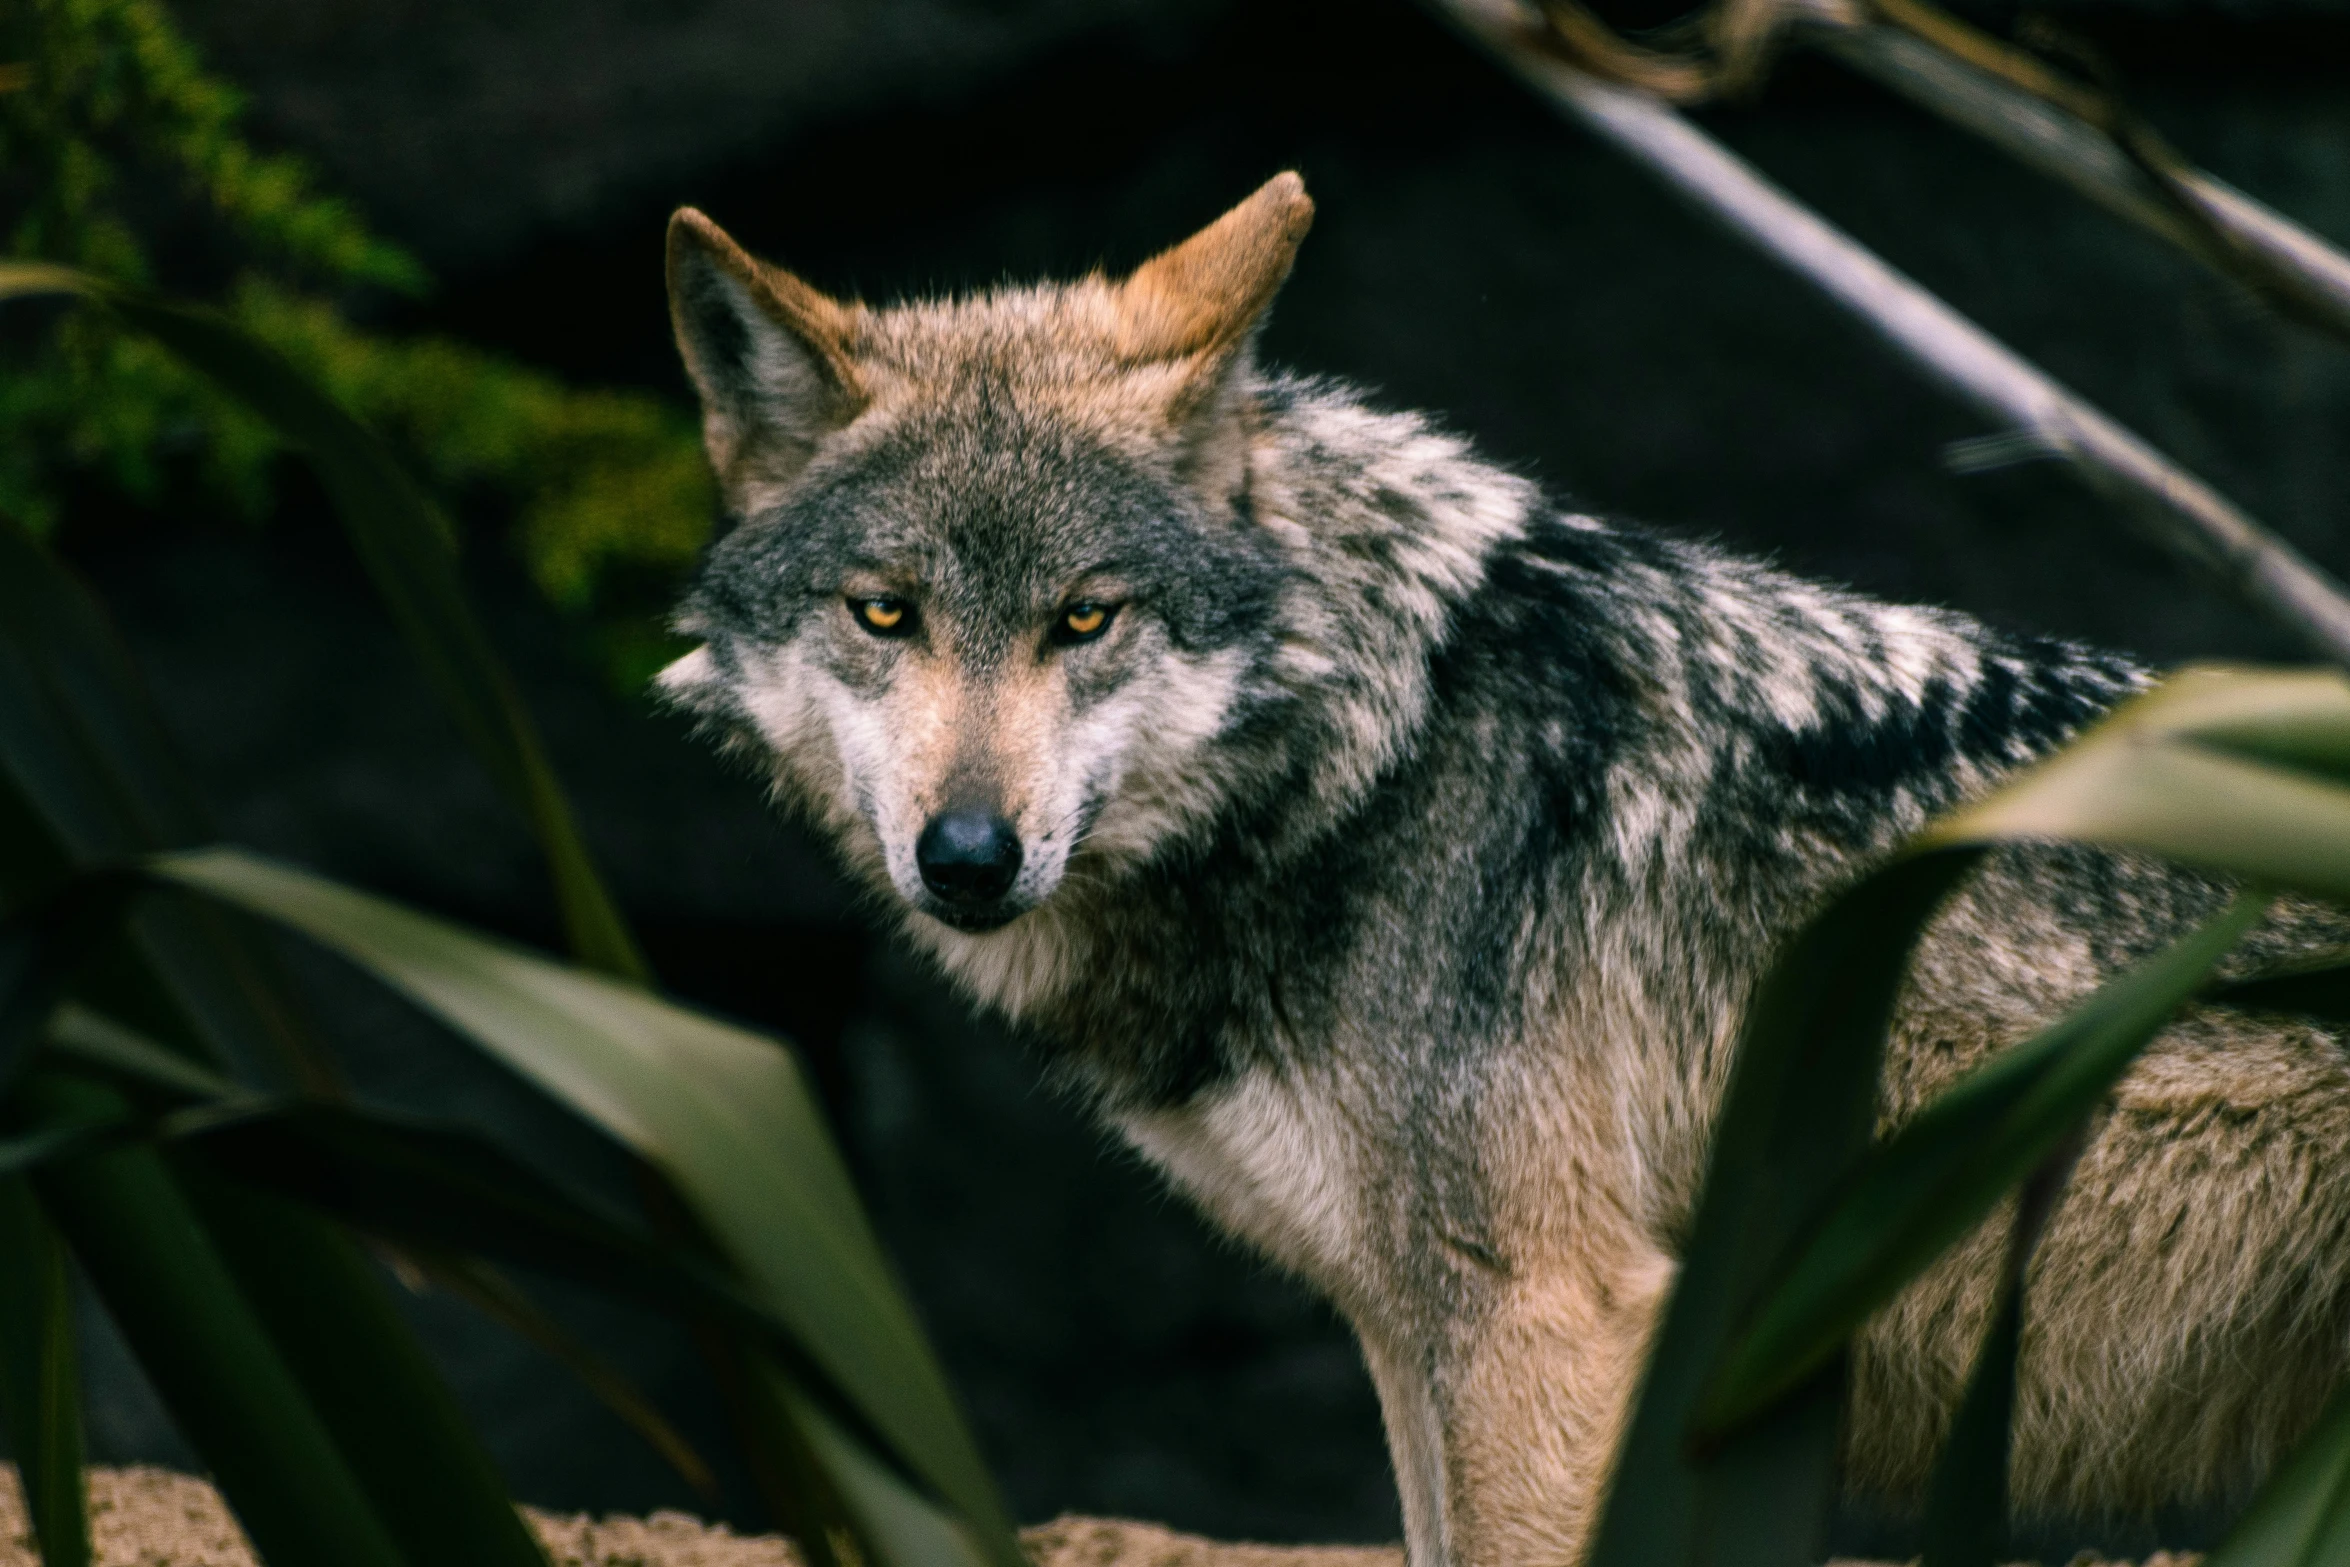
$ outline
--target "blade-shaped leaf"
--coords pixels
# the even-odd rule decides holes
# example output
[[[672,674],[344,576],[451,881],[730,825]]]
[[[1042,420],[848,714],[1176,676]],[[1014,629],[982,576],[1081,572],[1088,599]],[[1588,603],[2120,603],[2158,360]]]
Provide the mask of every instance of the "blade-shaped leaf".
[[[1816,1223],[1809,1226],[1748,1325],[1726,1351],[1699,1410],[1700,1430],[1725,1432],[1804,1379],[1946,1248],[1970,1231],[2086,1118],[2145,1046],[2265,910],[2267,897],[2247,894],[2187,938],[2108,983],[2032,1040],[2000,1053],[1947,1091],[1857,1162]]]
[[[23,1177],[0,1178],[0,1421],[4,1419],[43,1567],[87,1567],[91,1554],[84,1483],[84,1454],[70,1293],[63,1248]]]
[[[462,591],[444,517],[376,438],[273,349],[227,318],[68,269],[33,263],[0,263],[0,298],[64,294],[94,301],[155,339],[251,408],[312,460],[351,540],[463,737],[510,801],[525,814],[546,853],[568,939],[583,963],[641,981],[649,970],[596,871],[534,728]]]
[[[248,1089],[200,1066],[136,1030],[87,1007],[69,1002],[58,1008],[50,1020],[45,1043],[53,1058],[172,1102],[227,1102],[249,1095]]]
[[[75,872],[119,864],[160,849],[194,846],[218,836],[192,793],[152,704],[100,610],[70,572],[12,522],[0,517],[0,848],[0,893],[11,905]],[[136,1020],[176,1040],[189,1040],[259,1083],[325,1090],[333,1079],[274,965],[227,912],[194,900],[153,898],[145,901],[131,919],[133,938],[100,956],[109,1004],[142,1010]]]
[[[136,1118],[125,1116],[94,1120],[72,1120],[47,1125],[19,1134],[0,1138],[0,1178],[26,1175],[63,1158],[100,1146],[138,1140]]]
[[[154,1149],[131,1147],[85,1154],[45,1166],[34,1178],[43,1208],[55,1221],[185,1436],[203,1459],[261,1555],[275,1567],[403,1567],[403,1560],[361,1487],[207,1238],[197,1217]],[[26,1078],[19,1097],[34,1114],[56,1119],[97,1118],[125,1113],[127,1105],[109,1090],[37,1071]]]
[[[2147,853],[2270,887],[2350,901],[2350,790],[2304,767],[2256,757],[2228,718],[2240,707],[2260,711],[2291,705],[2297,713],[2335,712],[2350,724],[2350,681],[2337,673],[2280,672],[2197,666],[2119,707],[2072,743],[1975,804],[1946,817],[1919,840],[1921,846],[2064,839]]]
[[[2142,725],[2150,720],[2158,734],[2252,761],[2303,772],[2334,783],[2350,783],[2350,686],[2336,670],[2261,671],[2220,669],[2190,671],[2160,712],[2138,715]]]
[[[153,861],[157,874],[301,930],[409,996],[635,1151],[673,1184],[753,1297],[789,1327],[793,1339],[909,1468],[960,1512],[992,1557],[1011,1567],[1020,1559],[993,1487],[918,1326],[897,1289],[796,1065],[778,1044],[597,975],[570,968],[253,856],[220,850]]]
[[[77,879],[55,895],[32,904],[0,921],[0,1096],[32,1057],[68,988],[103,941],[111,935],[132,885],[115,876]]]
[[[25,859],[0,867],[0,882],[21,886],[34,869],[101,866],[209,834],[144,691],[96,607],[68,572],[6,520],[0,520],[0,813],[0,841],[27,850]],[[332,1090],[333,1079],[270,955],[237,926],[242,917],[203,899],[149,894],[131,915],[136,941],[112,940],[102,948],[88,985],[175,1045],[197,1040],[259,1082]],[[330,1247],[290,1232],[283,1241],[228,1260],[230,1271],[267,1301],[272,1280],[305,1265],[323,1268],[305,1284],[316,1321],[339,1325],[337,1347],[294,1368],[328,1429],[362,1442],[362,1430],[400,1431],[403,1420],[455,1408],[405,1325],[390,1313],[381,1282],[363,1269],[334,1265]],[[519,1529],[476,1437],[443,1421],[436,1435],[419,1426],[384,1443],[389,1458],[360,1465],[360,1480],[388,1505],[402,1495],[430,1498],[430,1507],[396,1514],[395,1522],[423,1560],[470,1560],[485,1542],[504,1542],[507,1567],[541,1562],[534,1540]],[[378,1390],[356,1388],[371,1367],[386,1380]]]
[[[791,1380],[761,1339],[728,1329],[712,1316],[690,1320],[695,1341],[717,1375],[721,1397],[740,1438],[743,1457],[761,1496],[782,1531],[793,1540],[813,1567],[855,1567],[859,1561],[894,1561],[882,1547],[858,1542],[854,1524],[840,1498],[840,1488],[817,1458],[781,1389]]]
[[[2350,792],[2331,782],[2330,726],[2350,723],[2350,685],[2338,675],[2207,669],[2188,671],[2121,708],[2061,752],[1925,834],[1907,854],[1832,900],[1800,931],[1761,983],[1746,1018],[1681,1270],[1650,1355],[1594,1545],[1594,1567],[1690,1567],[1793,1562],[1809,1554],[1806,1518],[1826,1501],[1828,1435],[1809,1435],[1802,1496],[1783,1503],[1769,1526],[1737,1530],[1711,1502],[1789,1458],[1789,1443],[1763,1439],[1816,1397],[1835,1362],[1807,1346],[1808,1374],[1755,1358],[1744,1373],[1784,1390],[1733,1430],[1716,1419],[1691,1442],[1701,1392],[1792,1260],[1792,1248],[1817,1228],[1831,1198],[1867,1147],[1891,997],[1913,942],[1942,894],[1985,846],[2007,840],[2068,838],[2155,854],[2279,887],[2350,899]],[[2244,713],[2266,716],[2266,728],[2241,722]]]
[[[874,1458],[863,1443],[851,1439],[832,1416],[793,1382],[778,1377],[773,1390],[808,1439],[816,1459],[833,1481],[861,1555],[925,1567],[985,1567],[991,1558],[958,1520]]]
[[[618,1215],[558,1186],[469,1130],[376,1111],[326,1104],[263,1104],[177,1114],[163,1122],[163,1134],[237,1180],[306,1201],[376,1236],[519,1263],[669,1311],[695,1307],[721,1314],[733,1325],[763,1332],[780,1331],[761,1305],[708,1265],[663,1246]]]
[[[2338,1392],[2315,1427],[2255,1499],[2217,1550],[2205,1557],[2205,1567],[2332,1567],[2350,1558],[2350,1387]]]
[[[468,1129],[382,1112],[321,1103],[247,1103],[202,1107],[166,1117],[160,1130],[208,1167],[333,1215],[372,1235],[429,1252],[475,1254],[535,1268],[670,1312],[700,1316],[755,1339],[789,1363],[795,1385],[813,1385],[835,1422],[845,1419],[862,1442],[884,1443],[838,1384],[808,1358],[779,1314],[703,1258],[641,1231],[629,1221],[555,1184]]]
[[[465,1301],[561,1364],[610,1412],[640,1437],[709,1506],[716,1507],[722,1498],[710,1464],[626,1373],[561,1323],[512,1278],[481,1260],[412,1246],[402,1248],[397,1261],[416,1270],[419,1280]]]
[[[394,1542],[417,1567],[545,1567],[546,1555],[510,1501],[503,1480],[470,1428],[463,1410],[384,1290],[372,1264],[346,1234],[290,1200],[212,1179],[191,1164],[178,1170],[181,1185],[250,1308]]]
[[[1991,1567],[2003,1560],[2008,1535],[2010,1455],[2026,1283],[2037,1247],[2089,1141],[2090,1127],[2082,1121],[2040,1163],[2025,1182],[2015,1202],[1995,1293],[1992,1319],[1929,1484],[1925,1517],[1925,1567]]]
[[[2007,1537],[2010,1442],[2022,1308],[2021,1290],[2008,1281],[1999,1292],[1992,1320],[1929,1484],[1924,1520],[1923,1567],[1996,1567]]]
[[[1964,848],[1906,861],[1863,883],[1804,929],[1764,980],[1745,1020],[1701,1201],[1618,1459],[1591,1559],[1593,1567],[1796,1567],[1811,1560],[1825,1510],[1833,1459],[1835,1378],[1822,1371],[1753,1425],[1708,1448],[1694,1450],[1687,1436],[1704,1376],[1765,1283],[1780,1251],[1868,1142],[1876,1110],[1876,1061],[1908,949],[1916,933],[1976,856]]]
[[[2350,964],[2341,963],[2338,953],[2322,964],[2262,974],[2215,986],[2207,994],[2207,999],[2233,1008],[2300,1015],[2335,1025],[2350,1024]]]

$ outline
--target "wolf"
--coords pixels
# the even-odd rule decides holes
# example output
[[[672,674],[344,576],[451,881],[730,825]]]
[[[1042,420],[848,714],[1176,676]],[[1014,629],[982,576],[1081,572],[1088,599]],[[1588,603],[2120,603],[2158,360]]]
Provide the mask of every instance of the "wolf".
[[[731,526],[709,551],[678,622],[700,644],[660,677],[665,695],[757,762],[782,804],[816,824],[896,925],[970,997],[1036,1039],[1055,1075],[1221,1226],[1321,1290],[1352,1324],[1379,1394],[1413,1567],[1571,1564],[1581,1557],[1698,1190],[1740,1014],[1783,936],[1934,817],[2045,753],[2152,678],[2130,659],[1798,580],[1762,563],[1566,509],[1420,415],[1379,410],[1349,387],[1262,368],[1253,345],[1313,213],[1293,172],[1130,274],[875,307],[829,297],[681,209],[667,251],[673,321]],[[2350,1323],[2350,1066],[2319,1027],[2210,1009],[2184,1015],[2118,1087],[2033,1262],[2014,1446],[2018,1507],[2074,1514],[2243,1495],[2340,1381]],[[1888,1123],[2221,906],[2227,886],[2128,855],[2047,846],[1996,855],[1928,928],[1897,1008],[1884,1094]],[[2001,1235],[1987,1225],[1870,1325],[1856,1351],[1844,1467],[1855,1489],[1900,1498],[1919,1489],[1988,1317]],[[2249,962],[2346,942],[2339,916],[2288,903],[2248,942]]]

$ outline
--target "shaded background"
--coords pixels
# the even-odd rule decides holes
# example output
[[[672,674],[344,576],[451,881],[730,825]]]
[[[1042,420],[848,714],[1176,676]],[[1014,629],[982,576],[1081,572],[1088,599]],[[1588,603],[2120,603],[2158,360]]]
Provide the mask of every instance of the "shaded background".
[[[688,394],[668,343],[659,258],[667,210],[688,201],[825,288],[875,299],[1138,262],[1286,166],[1303,170],[1321,214],[1264,342],[1270,360],[1367,382],[1384,401],[1425,407],[1584,505],[1769,553],[1796,569],[2166,658],[2291,652],[2245,612],[2131,537],[2053,465],[1954,478],[1942,448],[1985,429],[1838,314],[1518,91],[1420,9],[1390,0],[185,0],[179,14],[219,69],[252,91],[258,139],[305,153],[443,281],[382,323],[451,332],[585,381]],[[815,847],[639,695],[611,692],[509,558],[485,543],[467,569],[662,979],[683,995],[790,1033],[808,1058],[866,1194],[1023,1521],[1067,1509],[1140,1515],[1216,1535],[1381,1540],[1398,1532],[1374,1400],[1348,1337],[1319,1304],[1220,1242],[1038,1084],[1034,1065],[874,932]],[[533,849],[434,706],[336,530],[300,483],[265,530],[90,496],[59,540],[118,616],[234,839],[432,907],[542,942],[554,929]],[[1798,59],[1754,102],[1702,118],[1773,177],[2341,571],[2350,352],[2277,323],[2175,254],[1872,90]],[[2194,159],[2336,240],[2350,241],[2350,8],[2279,0],[2076,0],[2058,13],[2116,60],[2139,107]],[[525,1501],[602,1511],[700,1504],[557,1368],[446,1300],[413,1303]],[[608,1155],[508,1080],[324,959],[293,953],[376,1096],[494,1123],[579,1180],[620,1189]],[[683,1336],[623,1310],[562,1295],[567,1316],[644,1380],[692,1432],[715,1433],[715,1407]],[[95,1319],[93,1444],[102,1459],[190,1459]],[[738,1474],[720,1510],[759,1522]]]

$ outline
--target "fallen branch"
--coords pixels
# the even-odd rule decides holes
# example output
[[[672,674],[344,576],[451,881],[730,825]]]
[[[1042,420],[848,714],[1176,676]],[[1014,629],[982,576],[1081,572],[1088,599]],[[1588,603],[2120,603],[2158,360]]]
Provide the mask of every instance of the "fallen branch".
[[[2094,55],[2058,34],[2051,44],[2076,55],[2092,82],[2079,79],[1923,0],[1714,0],[1692,20],[1667,29],[1672,47],[1635,43],[1616,32],[1579,0],[1530,0],[1524,23],[1539,33],[1544,47],[1591,76],[1684,106],[1745,94],[1761,81],[1778,46],[1791,39],[1807,43],[2176,245],[2285,316],[2350,342],[2350,255],[2189,162],[2120,99]]]
[[[2132,156],[2108,120],[2113,111],[2079,90],[2053,93],[2028,90],[1994,67],[2017,53],[1956,21],[1925,12],[1962,36],[1957,40],[1923,36],[1919,31],[1860,19],[1849,5],[1816,2],[1804,7],[1794,36],[1922,107],[1976,134],[2104,207],[2185,249],[2215,270],[2249,287],[2287,315],[2350,339],[2350,256],[2234,187],[2172,155],[2159,155],[2153,166]]]
[[[1545,47],[1541,25],[1513,0],[1433,0],[1439,9],[1538,93],[1658,175],[1693,203],[1786,265],[1872,327],[1906,357],[1969,403],[2069,461],[2094,487],[2125,505],[2154,539],[2215,574],[2254,605],[2332,661],[2350,666],[2350,598],[2332,578],[2205,483],[2000,343],[1955,310],[1795,200],[1654,97],[1607,83],[1566,63]]]

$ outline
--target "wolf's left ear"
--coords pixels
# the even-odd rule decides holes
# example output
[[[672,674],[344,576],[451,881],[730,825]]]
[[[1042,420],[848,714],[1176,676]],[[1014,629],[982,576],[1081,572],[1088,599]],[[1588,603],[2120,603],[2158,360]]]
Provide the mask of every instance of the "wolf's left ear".
[[[1241,203],[1189,239],[1144,263],[1119,287],[1120,354],[1134,364],[1174,362],[1182,371],[1173,416],[1186,420],[1210,405],[1242,359],[1268,306],[1290,272],[1298,248],[1311,225],[1314,208],[1296,171],[1278,174]]]
[[[1165,415],[1180,452],[1182,469],[1202,493],[1223,501],[1245,487],[1249,422],[1245,390],[1250,380],[1251,345],[1268,306],[1286,278],[1315,211],[1298,173],[1284,171],[1193,237],[1144,263],[1118,289],[1119,356],[1129,364],[1164,376]]]
[[[730,509],[745,515],[799,471],[823,436],[850,422],[868,401],[854,358],[863,308],[835,301],[791,274],[756,260],[700,211],[685,207],[674,214],[668,231],[667,274],[673,325],[683,360],[703,402],[705,445]]]

